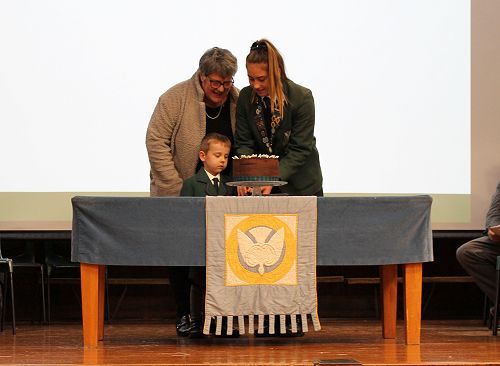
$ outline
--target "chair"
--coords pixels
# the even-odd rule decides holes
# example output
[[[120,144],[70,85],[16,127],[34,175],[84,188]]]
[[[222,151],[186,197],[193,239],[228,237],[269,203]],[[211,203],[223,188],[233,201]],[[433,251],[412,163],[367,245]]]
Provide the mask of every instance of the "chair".
[[[5,283],[4,290],[3,302],[5,302],[7,293],[7,286],[10,285],[10,289],[12,309],[12,320],[13,334],[15,334],[16,321],[15,316],[14,284],[13,275],[15,268],[21,268],[25,269],[27,268],[39,270],[40,276],[40,285],[42,300],[41,302],[42,306],[42,317],[44,324],[46,321],[45,302],[45,298],[44,265],[41,263],[36,261],[35,254],[35,247],[33,242],[27,242],[24,246],[24,251],[18,255],[14,256],[11,258],[2,258],[1,251],[2,242],[0,238],[0,264],[6,264],[8,267],[8,271],[4,270]],[[2,306],[2,323],[1,327],[3,330],[3,324],[5,317],[6,306]]]
[[[61,245],[55,241],[51,241],[44,244],[45,262],[47,273],[47,320],[49,324],[51,322],[52,304],[52,284],[80,284],[80,262],[71,262],[70,245],[66,243],[61,243]],[[108,272],[106,267],[105,276],[105,321],[109,321],[108,283],[107,276]],[[80,286],[76,290],[73,286],[73,292],[78,303],[81,307]]]
[[[62,284],[67,283],[71,284],[80,283],[80,279],[79,262],[71,262],[69,253],[65,253],[62,249],[69,248],[68,244],[63,247],[58,247],[56,242],[47,242],[44,244],[45,258],[45,262],[47,273],[47,320],[49,324],[51,321],[52,295],[51,288],[53,283],[57,283]],[[74,292],[79,304],[81,303],[78,293]],[[58,274],[58,277],[54,278],[54,274]]]
[[[497,336],[498,326],[498,317],[500,298],[500,256],[497,256],[496,265],[496,275],[497,273],[496,282],[496,297],[494,305],[493,317],[492,326],[492,331],[493,335]]]
[[[13,285],[13,264],[11,259],[7,258],[3,258],[1,251],[1,240],[0,242],[0,264],[3,268],[3,276],[2,291],[0,319],[0,332],[2,332],[4,323],[5,315],[6,304],[7,294],[7,288],[10,284],[11,300],[12,324],[12,331],[14,336],[16,334],[15,315],[15,305]]]

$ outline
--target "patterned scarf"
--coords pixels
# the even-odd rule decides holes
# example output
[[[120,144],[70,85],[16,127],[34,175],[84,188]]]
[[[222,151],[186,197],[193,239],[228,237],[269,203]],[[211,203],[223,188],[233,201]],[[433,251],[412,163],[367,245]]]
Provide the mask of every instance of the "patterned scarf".
[[[255,118],[255,122],[260,135],[262,141],[267,148],[268,151],[271,155],[273,152],[272,145],[276,131],[279,127],[282,119],[282,117],[275,105],[274,111],[271,116],[270,127],[271,125],[271,136],[269,137],[267,132],[264,111],[266,107],[264,99],[256,95],[254,99],[254,102],[256,106]]]

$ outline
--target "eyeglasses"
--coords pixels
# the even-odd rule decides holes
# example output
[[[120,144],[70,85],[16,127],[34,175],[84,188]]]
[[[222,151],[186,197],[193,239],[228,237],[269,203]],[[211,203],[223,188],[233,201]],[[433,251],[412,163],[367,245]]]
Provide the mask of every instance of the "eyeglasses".
[[[222,82],[218,80],[208,79],[209,81],[210,87],[214,89],[219,89],[221,85],[222,87],[223,85],[224,89],[229,89],[234,83],[234,79],[233,79],[229,81],[224,81]]]

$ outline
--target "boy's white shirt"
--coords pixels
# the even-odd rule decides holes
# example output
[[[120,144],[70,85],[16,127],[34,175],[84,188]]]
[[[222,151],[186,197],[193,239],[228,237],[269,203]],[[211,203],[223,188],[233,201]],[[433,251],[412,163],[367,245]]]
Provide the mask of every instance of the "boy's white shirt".
[[[204,169],[207,175],[212,182],[213,182],[213,179],[216,178],[220,181],[218,182],[222,181],[220,179],[220,173],[215,176],[210,173],[205,169]]]

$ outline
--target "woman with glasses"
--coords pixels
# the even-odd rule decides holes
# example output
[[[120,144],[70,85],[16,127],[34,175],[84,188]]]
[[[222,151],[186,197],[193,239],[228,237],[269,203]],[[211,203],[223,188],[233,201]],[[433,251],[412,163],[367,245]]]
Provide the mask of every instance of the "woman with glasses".
[[[199,62],[199,68],[191,78],[172,87],[160,96],[148,126],[146,138],[146,143],[150,164],[150,191],[152,196],[178,196],[184,180],[194,175],[197,171],[199,148],[202,139],[207,133],[216,132],[229,137],[232,143],[235,126],[236,103],[238,96],[238,91],[233,85],[233,78],[237,70],[237,61],[234,55],[228,50],[214,47],[204,53]]]
[[[273,192],[280,192],[292,195],[323,195],[322,188],[322,173],[314,134],[315,118],[315,110],[313,97],[310,90],[291,81],[286,74],[283,58],[273,44],[265,39],[253,42],[246,60],[246,66],[250,86],[246,87],[241,90],[237,105],[237,124],[235,138],[235,149],[237,155],[266,154],[279,156],[280,168],[280,179],[289,183],[280,187],[275,187]],[[248,195],[249,187],[238,187],[238,195]],[[270,194],[272,187],[262,187],[262,194]]]
[[[199,67],[192,77],[170,88],[159,99],[147,128],[146,143],[150,165],[150,196],[179,196],[183,181],[194,175],[201,164],[199,160],[199,148],[203,137],[208,133],[216,132],[228,137],[232,144],[235,127],[236,102],[238,97],[238,91],[233,85],[233,78],[237,71],[237,60],[229,50],[215,47],[205,51],[199,62]],[[181,336],[189,336],[190,290],[189,267],[169,267],[169,276],[177,307],[177,321],[176,326],[177,334]],[[223,174],[229,174],[226,169]]]

